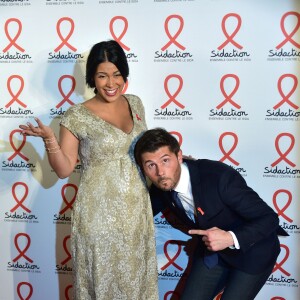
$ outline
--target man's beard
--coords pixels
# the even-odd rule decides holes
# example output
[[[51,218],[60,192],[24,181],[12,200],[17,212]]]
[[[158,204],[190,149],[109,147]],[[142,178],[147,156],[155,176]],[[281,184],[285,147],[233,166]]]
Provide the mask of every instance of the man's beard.
[[[172,178],[166,177],[160,177],[158,180],[157,184],[156,184],[158,188],[159,188],[164,191],[169,191],[173,189],[176,185],[176,183],[174,182]],[[171,184],[167,186],[166,187],[163,183],[161,184],[162,181],[166,181],[166,180],[171,182]]]

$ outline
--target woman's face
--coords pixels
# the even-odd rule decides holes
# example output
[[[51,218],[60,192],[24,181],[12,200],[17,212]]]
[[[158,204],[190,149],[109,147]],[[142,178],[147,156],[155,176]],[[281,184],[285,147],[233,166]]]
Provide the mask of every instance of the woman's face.
[[[124,87],[125,83],[121,74],[117,68],[113,63],[109,62],[104,62],[99,64],[96,70],[95,77],[94,75],[95,86],[98,92],[97,94],[100,99],[105,102],[114,102],[122,95],[122,91]]]

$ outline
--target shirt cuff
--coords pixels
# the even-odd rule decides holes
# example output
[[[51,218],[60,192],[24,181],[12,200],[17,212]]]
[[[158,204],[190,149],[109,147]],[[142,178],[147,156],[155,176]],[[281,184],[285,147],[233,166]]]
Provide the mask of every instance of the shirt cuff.
[[[240,249],[240,246],[235,234],[231,231],[228,231],[231,235],[233,239],[234,243],[234,245],[229,247],[231,249]]]

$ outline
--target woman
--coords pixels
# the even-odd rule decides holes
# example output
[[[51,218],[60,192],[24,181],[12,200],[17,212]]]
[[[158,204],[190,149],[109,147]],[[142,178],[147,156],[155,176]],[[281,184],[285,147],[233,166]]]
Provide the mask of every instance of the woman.
[[[82,300],[92,299],[115,300],[113,299],[140,300],[158,299],[157,282],[157,270],[153,220],[151,206],[147,190],[134,162],[133,149],[138,136],[146,129],[144,110],[141,100],[135,95],[123,95],[122,91],[129,75],[129,69],[125,53],[116,41],[106,41],[94,45],[89,54],[86,67],[86,82],[89,87],[94,88],[95,96],[83,103],[74,105],[67,110],[61,121],[59,143],[52,129],[36,118],[37,128],[30,124],[20,126],[24,135],[43,137],[50,165],[60,178],[66,178],[73,172],[79,153],[82,169],[79,187],[72,215],[72,250],[74,278],[74,298]]]

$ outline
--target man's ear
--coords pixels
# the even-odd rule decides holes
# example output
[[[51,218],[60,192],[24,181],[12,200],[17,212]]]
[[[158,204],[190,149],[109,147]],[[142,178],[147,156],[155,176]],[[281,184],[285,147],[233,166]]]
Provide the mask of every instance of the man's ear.
[[[177,156],[178,158],[178,160],[181,164],[183,161],[182,150],[180,149]]]

